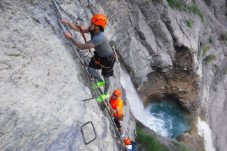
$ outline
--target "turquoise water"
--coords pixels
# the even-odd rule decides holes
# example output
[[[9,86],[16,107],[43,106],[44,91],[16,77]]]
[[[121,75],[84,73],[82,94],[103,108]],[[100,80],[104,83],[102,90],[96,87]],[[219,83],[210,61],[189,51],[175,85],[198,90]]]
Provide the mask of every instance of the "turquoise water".
[[[190,124],[191,120],[189,114],[181,110],[175,103],[168,101],[164,101],[156,103],[151,103],[150,105],[146,107],[146,110],[150,111],[150,115],[158,119],[162,122],[162,130],[166,132],[165,134],[166,136],[171,138],[175,138],[184,132],[190,129]],[[154,125],[158,123],[152,122],[154,123],[149,123],[153,125],[152,127],[157,127]]]
[[[148,127],[162,136],[174,138],[180,134],[190,129],[190,119],[187,113],[184,112],[179,109],[176,104],[172,103],[175,99],[170,96],[171,98],[160,100],[163,102],[159,103],[155,103],[149,104],[145,109],[143,102],[139,97],[136,90],[133,85],[131,81],[130,77],[124,69],[120,69],[121,75],[121,83],[127,93],[126,97],[129,102],[130,108],[135,118]]]

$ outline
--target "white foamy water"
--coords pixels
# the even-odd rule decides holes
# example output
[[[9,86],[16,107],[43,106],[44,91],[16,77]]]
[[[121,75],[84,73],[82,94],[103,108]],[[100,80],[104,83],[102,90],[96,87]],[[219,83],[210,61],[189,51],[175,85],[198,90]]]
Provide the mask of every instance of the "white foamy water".
[[[129,102],[131,110],[135,118],[145,125],[159,134],[163,136],[168,136],[168,132],[166,128],[165,130],[165,125],[164,121],[153,116],[150,112],[150,107],[148,107],[145,109],[137,93],[137,92],[132,83],[130,77],[127,73],[127,72],[122,69],[121,70],[121,83],[124,88],[126,91],[127,92],[126,97]],[[216,151],[216,150],[213,144],[212,138],[212,134],[211,130],[206,122],[200,120],[200,117],[198,120],[198,127],[199,135],[204,136],[205,146],[206,151]]]
[[[212,133],[210,128],[208,124],[204,121],[202,121],[199,117],[198,119],[198,131],[199,135],[200,135],[204,137],[205,145],[205,150],[208,151],[216,151],[216,150],[213,144],[212,137]]]
[[[164,127],[164,121],[153,116],[152,115],[149,110],[149,108],[147,108],[145,109],[137,93],[137,92],[132,83],[130,77],[127,73],[127,72],[122,69],[121,70],[121,83],[124,88],[126,91],[127,92],[126,97],[129,102],[131,110],[135,118],[145,125],[159,134],[163,136],[168,136],[168,132]]]

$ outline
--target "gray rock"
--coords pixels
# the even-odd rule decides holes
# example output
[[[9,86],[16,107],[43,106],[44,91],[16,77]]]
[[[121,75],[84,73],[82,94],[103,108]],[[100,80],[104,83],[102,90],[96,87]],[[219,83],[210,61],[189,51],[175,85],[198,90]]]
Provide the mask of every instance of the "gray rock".
[[[107,117],[101,111],[95,100],[81,101],[90,98],[94,95],[89,89],[89,83],[74,51],[65,39],[51,6],[51,1],[24,0],[16,1],[2,0],[0,4],[0,48],[0,92],[1,96],[0,119],[0,150],[117,150],[116,142],[111,133],[111,124]],[[166,0],[124,0],[120,1],[114,0],[98,1],[92,0],[90,4],[86,1],[66,1],[60,1],[63,9],[79,24],[89,24],[93,12],[105,13],[108,17],[108,25],[105,31],[109,38],[115,42],[119,57],[128,70],[135,84],[146,101],[153,96],[163,97],[163,92],[179,96],[179,100],[186,109],[192,112],[196,112],[203,116],[210,124],[217,150],[224,151],[226,147],[227,132],[226,125],[226,120],[225,115],[226,111],[226,57],[227,53],[226,38],[227,28],[225,0],[197,0],[195,8],[201,11],[201,15],[189,12],[170,8]],[[80,126],[88,121],[92,121],[96,128],[98,137],[94,142],[86,146],[83,141]],[[119,64],[116,64],[114,77],[110,92],[121,87],[119,82],[120,75]],[[135,125],[128,107],[126,107],[127,121],[123,121],[126,129],[132,133]],[[74,34],[75,38],[83,41],[80,34]],[[193,4],[193,0],[186,0],[188,7]],[[82,53],[86,56],[90,56],[88,52]]]
[[[91,84],[86,76],[86,72],[82,67],[74,51],[70,46],[70,44],[64,37],[62,31],[59,26],[55,15],[50,5],[50,1],[22,1],[14,2],[0,1],[1,10],[0,21],[2,22],[0,26],[0,45],[1,49],[0,54],[0,92],[1,96],[0,119],[0,150],[43,150],[76,150],[81,151],[94,150],[118,150],[116,139],[112,136],[114,133],[111,122],[105,112],[102,111],[94,98],[88,101],[82,101],[92,97],[91,92],[89,88]],[[83,18],[88,25],[91,14],[85,3],[67,1],[62,6],[76,18]],[[91,144],[85,146],[84,137],[90,141],[94,136],[92,128],[85,129],[86,137],[81,134],[81,126],[89,120],[93,123],[96,131],[97,137]],[[83,41],[82,36],[75,34],[74,36]],[[126,120],[125,122],[129,128],[134,119],[131,119],[129,125]]]
[[[178,96],[183,105],[191,111],[199,113],[204,116],[211,126],[217,150],[225,150],[226,146],[223,141],[227,139],[226,134],[226,127],[218,128],[218,125],[226,125],[226,121],[224,117],[226,110],[225,104],[226,92],[224,88],[226,84],[226,6],[226,1],[204,0],[198,0],[194,6],[191,0],[186,1],[187,5],[198,11],[196,13],[170,8],[166,0],[156,1],[158,0],[148,1],[129,0],[131,1],[105,1],[102,5],[110,20],[113,38],[117,43],[117,47],[122,58],[128,69],[135,84],[144,98],[146,100],[153,96],[163,97],[163,93],[168,94],[172,93]],[[186,73],[190,78],[191,82],[187,81],[176,73]],[[189,89],[182,90],[184,84],[193,86]],[[168,81],[176,81],[169,86]],[[182,97],[182,94],[188,96],[189,98]],[[174,88],[167,92],[168,88]],[[174,83],[178,80],[178,84]]]

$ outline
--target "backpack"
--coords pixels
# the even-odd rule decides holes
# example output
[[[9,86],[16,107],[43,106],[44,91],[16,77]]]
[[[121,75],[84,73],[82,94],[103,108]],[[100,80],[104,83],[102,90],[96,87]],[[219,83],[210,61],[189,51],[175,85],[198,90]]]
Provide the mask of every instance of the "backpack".
[[[132,151],[136,151],[137,146],[136,143],[137,142],[131,141],[132,147]]]
[[[132,149],[133,150],[129,149],[126,149],[126,151],[136,151],[137,146],[135,142],[133,141],[131,141]]]

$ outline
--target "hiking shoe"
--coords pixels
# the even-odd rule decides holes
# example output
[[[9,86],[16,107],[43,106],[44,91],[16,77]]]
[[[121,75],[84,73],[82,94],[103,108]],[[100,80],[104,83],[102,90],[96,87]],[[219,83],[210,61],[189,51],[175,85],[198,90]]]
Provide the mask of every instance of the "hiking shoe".
[[[105,82],[103,81],[99,81],[101,82],[97,82],[94,84],[92,86],[93,89],[96,89],[100,87],[105,85]]]
[[[99,98],[95,99],[99,102],[103,102],[102,101],[109,98],[109,94],[103,94],[97,97]]]

